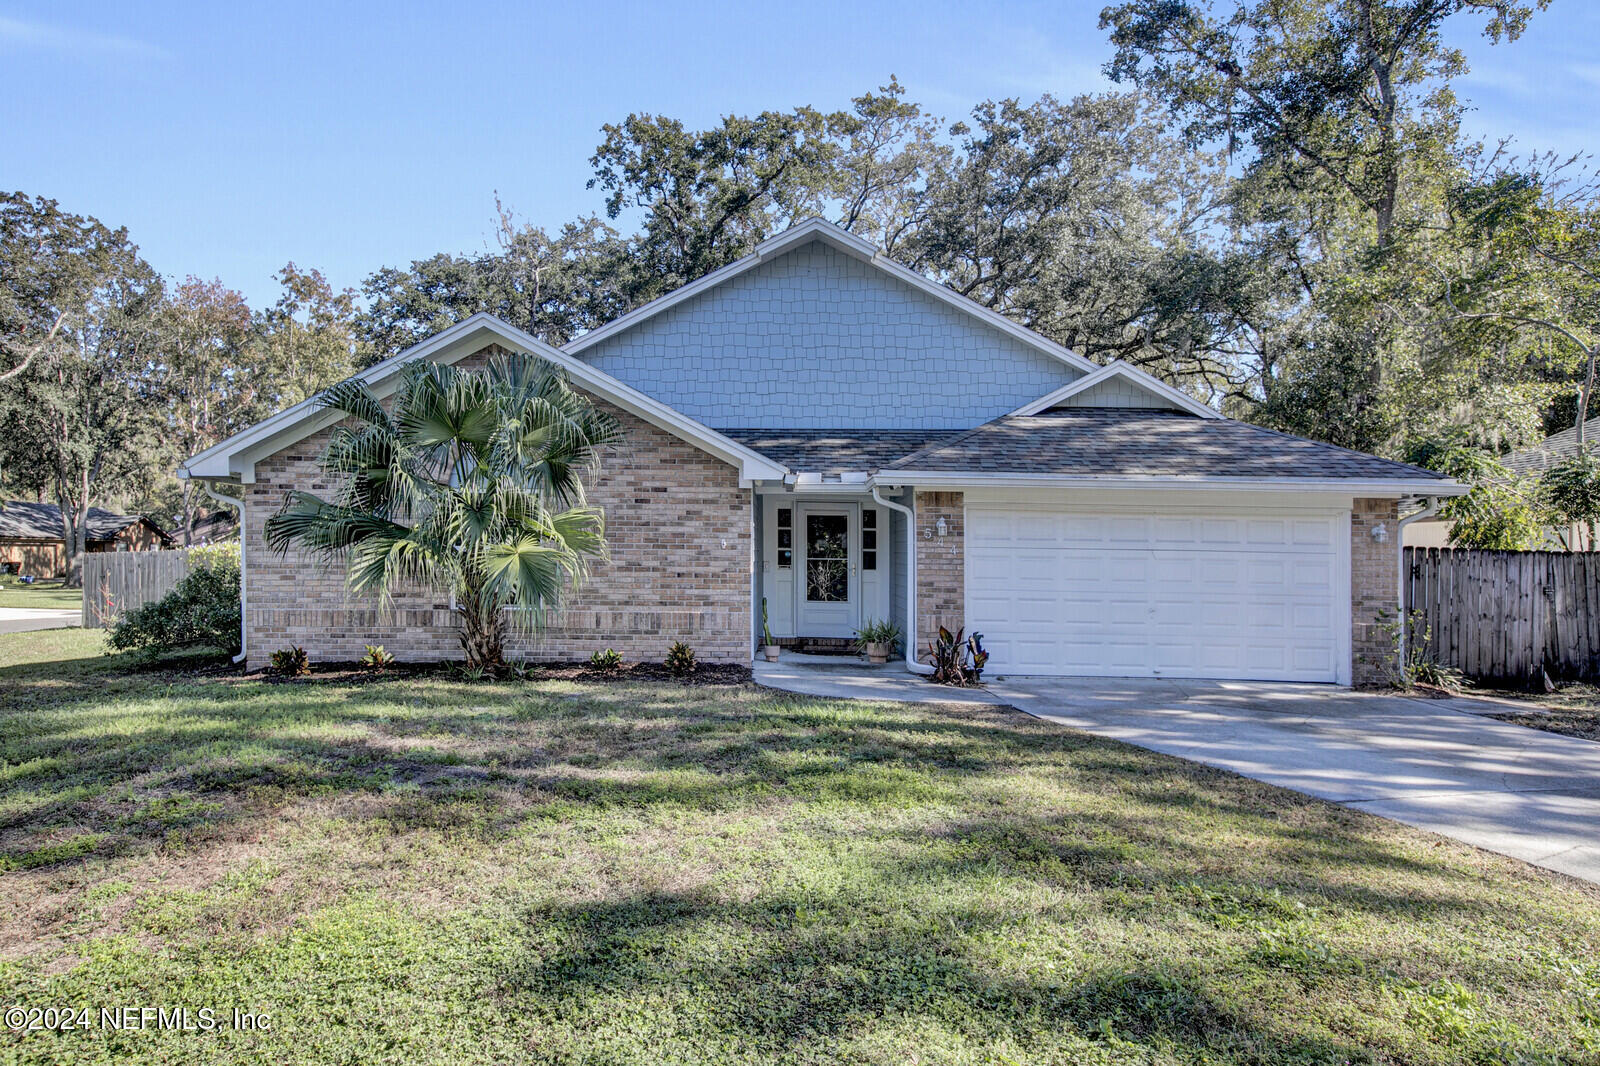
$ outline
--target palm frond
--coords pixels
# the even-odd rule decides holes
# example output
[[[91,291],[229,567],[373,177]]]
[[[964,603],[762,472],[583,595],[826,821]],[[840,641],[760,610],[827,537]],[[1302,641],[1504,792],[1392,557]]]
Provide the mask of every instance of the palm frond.
[[[335,384],[321,394],[319,404],[322,408],[341,412],[360,422],[374,426],[390,426],[389,414],[365,383],[352,378]]]
[[[298,491],[291,494],[280,511],[268,519],[264,526],[264,535],[269,548],[281,554],[294,547],[323,556],[334,556],[370,538],[403,534],[406,529],[371,511],[327,502],[312,494]]]
[[[586,574],[588,560],[603,561],[609,557],[605,536],[605,524],[603,510],[591,507],[580,507],[567,510],[551,516],[550,523],[556,537],[578,557],[579,575]]]
[[[480,606],[484,611],[498,610],[504,607],[516,607],[513,617],[518,625],[527,628],[537,628],[543,625],[549,613],[559,606],[562,591],[573,574],[576,563],[572,553],[558,542],[524,537],[512,541],[491,545],[483,549],[477,560],[483,578],[479,593]]]
[[[373,537],[351,549],[347,577],[348,587],[357,594],[375,594],[387,600],[398,585],[407,584],[436,587],[457,585],[460,573],[459,558],[451,553],[440,553],[434,545],[403,532],[395,535]]]

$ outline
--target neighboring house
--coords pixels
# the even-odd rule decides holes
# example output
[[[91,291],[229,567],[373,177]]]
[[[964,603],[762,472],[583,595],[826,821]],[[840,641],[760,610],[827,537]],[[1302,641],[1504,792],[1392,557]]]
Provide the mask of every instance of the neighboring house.
[[[381,396],[392,392],[401,366],[420,358],[471,367],[496,348],[529,353],[564,368],[573,384],[622,421],[626,440],[608,452],[588,494],[605,511],[610,554],[545,633],[513,654],[570,661],[611,646],[632,659],[660,659],[675,640],[687,641],[704,661],[750,662],[759,638],[762,601],[776,639],[845,639],[867,619],[898,621],[919,658],[940,624],[983,633],[993,673],[1279,679],[1347,683],[1374,679],[1389,644],[1377,614],[1397,610],[1399,516],[1422,499],[1460,494],[1466,488],[1426,470],[1235,422],[1124,363],[1102,367],[881,256],[870,243],[816,220],[765,241],[756,252],[556,350],[487,314],[478,314],[359,374]],[[447,598],[425,593],[400,596],[387,610],[347,595],[341,571],[304,556],[269,553],[261,530],[291,489],[330,490],[316,462],[338,417],[306,401],[186,461],[180,476],[244,485],[245,655],[258,667],[278,648],[297,643],[322,660],[352,660],[371,642],[412,660],[457,657],[457,631]]]
[[[1534,480],[1560,461],[1576,455],[1578,451],[1577,431],[1575,426],[1551,435],[1538,443],[1509,453],[1499,461],[1515,479]],[[1404,542],[1406,547],[1452,547],[1449,538],[1452,522],[1436,516],[1417,520],[1406,527]],[[1575,525],[1570,528],[1546,527],[1546,547],[1562,550],[1593,550],[1586,527]],[[1600,416],[1585,422],[1585,443],[1592,449],[1600,449]]]
[[[215,543],[233,538],[238,532],[238,519],[236,514],[226,510],[220,509],[204,513],[197,516],[190,531],[190,546],[201,546]],[[175,542],[182,546],[185,532],[180,518],[172,535]]]
[[[60,509],[56,504],[8,501],[0,509],[0,567],[9,572],[40,577],[65,576],[66,564],[64,533]],[[172,546],[170,536],[148,519],[138,515],[120,515],[101,508],[90,508],[86,532],[86,551],[93,552],[152,550]]]

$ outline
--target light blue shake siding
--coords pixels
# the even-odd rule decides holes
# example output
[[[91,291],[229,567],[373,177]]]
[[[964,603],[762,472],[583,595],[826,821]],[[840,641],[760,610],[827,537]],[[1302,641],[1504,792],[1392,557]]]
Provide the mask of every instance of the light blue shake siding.
[[[762,264],[580,354],[589,363],[711,427],[960,429],[971,427],[1008,412],[1081,376],[1080,372],[818,240]]]

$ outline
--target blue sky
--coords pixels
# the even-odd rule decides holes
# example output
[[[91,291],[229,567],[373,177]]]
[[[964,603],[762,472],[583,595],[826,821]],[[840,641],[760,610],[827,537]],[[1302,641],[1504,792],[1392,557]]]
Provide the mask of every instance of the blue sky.
[[[1096,23],[1101,1],[995,4],[906,3],[674,5],[593,1],[573,5],[354,3],[10,3],[0,0],[0,89],[8,103],[0,145],[0,186],[55,197],[68,209],[127,226],[154,266],[169,276],[219,277],[260,305],[276,296],[271,274],[287,260],[322,269],[337,286],[356,286],[369,271],[442,251],[470,252],[491,244],[495,191],[521,216],[549,227],[602,206],[599,194],[584,188],[601,124],[646,110],[705,125],[721,115],[806,104],[833,109],[896,73],[915,99],[950,119],[989,96],[1071,95],[1107,87],[1099,69],[1110,52]],[[1517,44],[1492,47],[1479,37],[1481,19],[1458,17],[1451,40],[1467,50],[1474,70],[1458,89],[1475,107],[1468,126],[1479,135],[1514,134],[1525,148],[1587,149],[1596,142],[1593,102],[1600,93],[1600,4],[1556,0]]]

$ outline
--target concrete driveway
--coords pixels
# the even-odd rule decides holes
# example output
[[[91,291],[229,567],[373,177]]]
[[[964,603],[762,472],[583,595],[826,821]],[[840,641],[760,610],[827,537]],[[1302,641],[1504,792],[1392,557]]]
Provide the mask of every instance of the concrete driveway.
[[[1211,765],[1373,813],[1600,884],[1600,743],[1562,736],[1484,717],[1516,706],[1464,699],[1436,700],[1354,692],[1317,685],[1127,679],[1002,678],[987,687],[1004,701],[1036,716],[1100,735]]]
[[[81,611],[76,609],[28,608],[0,607],[0,633],[9,633],[77,626],[81,624]]]

